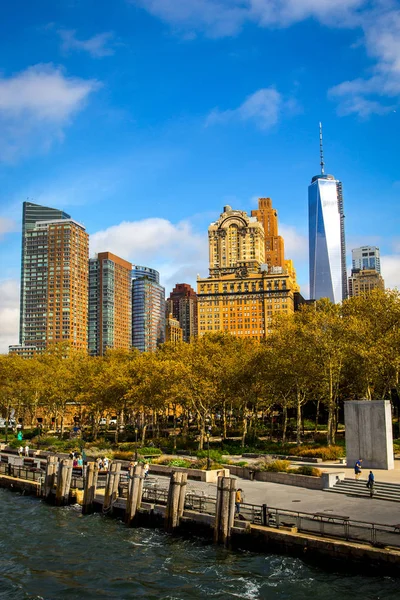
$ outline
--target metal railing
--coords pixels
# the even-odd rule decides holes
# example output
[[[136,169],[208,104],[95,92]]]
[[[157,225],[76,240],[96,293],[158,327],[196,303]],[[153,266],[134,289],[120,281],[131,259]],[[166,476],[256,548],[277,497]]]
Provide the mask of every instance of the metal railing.
[[[24,480],[38,482],[43,475],[43,471],[29,468],[24,466],[20,466],[4,463],[0,463],[0,473],[8,476]]]

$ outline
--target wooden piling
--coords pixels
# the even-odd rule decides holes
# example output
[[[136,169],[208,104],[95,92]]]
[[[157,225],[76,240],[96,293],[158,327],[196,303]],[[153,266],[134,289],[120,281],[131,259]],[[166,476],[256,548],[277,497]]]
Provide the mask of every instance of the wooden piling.
[[[57,456],[48,456],[47,459],[46,470],[43,491],[43,496],[46,500],[50,500],[55,481],[56,474],[58,466],[58,460]]]
[[[88,515],[93,513],[94,509],[94,502],[96,491],[98,475],[98,466],[97,462],[88,462],[86,469],[86,475],[84,485],[84,491],[82,509],[82,514]]]
[[[131,526],[134,520],[141,503],[142,497],[143,482],[144,476],[142,464],[138,464],[134,467],[130,467],[129,471],[128,490],[126,505],[125,521],[128,526]]]
[[[103,506],[103,512],[112,511],[112,507],[116,500],[118,495],[118,487],[120,478],[121,464],[120,462],[113,461],[110,466],[110,469],[107,476],[106,486],[105,490]]]
[[[57,483],[56,490],[56,495],[55,502],[57,506],[67,505],[68,503],[72,477],[73,461],[69,459],[62,459],[58,465]]]
[[[226,545],[229,543],[231,529],[234,522],[236,483],[237,482],[229,477],[219,477],[218,481],[216,507],[215,521],[214,526],[214,542]]]
[[[180,487],[180,491],[178,507],[178,524],[179,526],[179,521],[183,514],[184,510],[186,494],[187,486],[187,482],[188,474],[186,473],[182,473],[181,483]]]
[[[178,523],[178,514],[179,502],[182,478],[182,472],[177,472],[173,471],[171,475],[166,509],[165,524],[165,529],[168,531],[173,531],[177,527]]]

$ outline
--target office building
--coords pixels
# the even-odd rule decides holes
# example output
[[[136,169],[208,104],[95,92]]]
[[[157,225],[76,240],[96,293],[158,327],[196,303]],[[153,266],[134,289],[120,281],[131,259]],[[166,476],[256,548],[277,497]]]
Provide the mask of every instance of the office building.
[[[251,212],[252,217],[256,217],[257,220],[262,223],[264,231],[265,253],[264,262],[270,267],[284,267],[284,240],[278,233],[278,215],[276,209],[272,207],[272,202],[271,198],[258,198],[258,209]]]
[[[309,257],[310,279],[310,298],[317,299],[325,297],[336,303],[340,302],[347,297],[346,251],[345,244],[342,184],[331,175],[325,174],[322,144],[322,127],[320,129],[321,173],[313,177],[308,190],[309,220]]]
[[[88,235],[83,226],[61,211],[24,202],[23,215],[23,253],[21,291],[21,326],[19,347],[11,347],[10,350],[22,354],[27,352],[24,347],[35,347],[37,352],[42,352],[51,343],[68,342],[72,348],[87,350],[88,269]]]
[[[185,342],[189,342],[191,338],[197,336],[198,329],[197,294],[189,284],[182,283],[175,285],[167,301],[167,312],[172,314],[174,318],[178,320],[183,332],[183,339]]]
[[[208,278],[198,278],[198,307],[199,335],[217,331],[226,331],[234,335],[251,337],[260,341],[270,333],[273,319],[276,314],[290,314],[294,312],[294,294],[299,289],[294,277],[294,270],[292,262],[285,263],[283,258],[284,266],[270,266],[265,263],[266,252],[271,252],[271,248],[266,248],[263,224],[254,216],[249,217],[246,212],[234,210],[229,206],[225,206],[220,218],[209,226],[209,254],[210,258]]]
[[[351,275],[349,278],[349,297],[359,296],[367,293],[376,288],[383,290],[385,289],[384,280],[378,271],[374,269],[352,269]]]
[[[136,265],[133,265],[131,274],[132,278],[132,346],[142,351],[154,351],[161,344],[165,341],[165,289],[159,284],[159,274],[156,270]]]
[[[364,246],[352,250],[352,270],[360,270],[364,269],[373,270],[377,271],[380,275],[381,271],[380,258],[380,251],[378,247],[374,246]]]
[[[132,264],[109,252],[103,252],[89,260],[89,311],[88,346],[90,355],[103,355],[108,348],[130,349],[131,345],[132,309],[131,278]]]
[[[183,341],[183,331],[178,320],[173,317],[172,313],[168,313],[166,319],[166,342],[171,342],[175,344]]]

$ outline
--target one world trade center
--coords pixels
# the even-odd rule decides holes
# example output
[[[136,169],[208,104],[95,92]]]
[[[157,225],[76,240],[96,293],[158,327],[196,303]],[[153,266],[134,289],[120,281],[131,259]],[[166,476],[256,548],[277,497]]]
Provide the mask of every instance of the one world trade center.
[[[345,242],[342,184],[331,175],[325,174],[322,141],[322,128],[320,123],[321,173],[313,177],[308,189],[309,211],[309,245],[310,295],[311,299],[329,298],[333,303],[338,303],[347,297],[346,251]]]

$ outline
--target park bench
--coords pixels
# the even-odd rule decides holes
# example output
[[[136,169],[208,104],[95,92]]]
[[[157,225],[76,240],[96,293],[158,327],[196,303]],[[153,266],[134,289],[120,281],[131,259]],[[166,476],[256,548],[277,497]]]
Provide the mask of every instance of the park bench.
[[[346,522],[350,520],[350,517],[348,516],[339,515],[330,513],[320,512],[318,512],[314,514],[313,519],[315,520],[328,522],[333,522],[337,520],[339,521]]]

